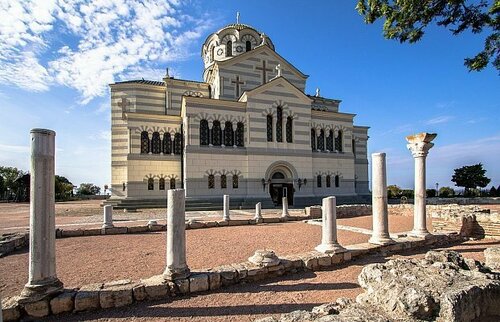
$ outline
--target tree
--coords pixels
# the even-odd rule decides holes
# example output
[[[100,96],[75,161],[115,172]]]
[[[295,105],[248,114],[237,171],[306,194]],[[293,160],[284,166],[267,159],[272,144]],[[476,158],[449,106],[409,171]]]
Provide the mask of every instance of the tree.
[[[7,191],[6,199],[10,199],[19,200],[20,195],[25,193],[26,187],[23,186],[24,182],[23,180],[18,180],[21,178],[27,173],[14,167],[6,167],[0,166],[0,175],[3,179],[3,184],[6,193]]]
[[[426,192],[426,197],[431,198],[436,197],[436,189],[427,189]]]
[[[420,40],[424,34],[424,30],[429,24],[434,23],[441,27],[449,28],[453,35],[457,35],[465,31],[470,31],[476,35],[484,31],[489,33],[485,40],[484,49],[472,58],[466,58],[464,63],[470,71],[479,71],[483,69],[491,62],[496,69],[500,71],[500,1],[496,0],[407,0],[403,1],[389,0],[358,0],[356,9],[363,16],[366,23],[371,24],[381,18],[385,20],[383,27],[384,37],[388,39],[395,39],[404,42],[414,43]]]
[[[468,166],[464,166],[460,168],[454,170],[454,174],[452,177],[451,181],[456,183],[454,185],[465,188],[464,196],[470,195],[470,189],[475,189],[479,187],[483,188],[487,186],[491,180],[485,176],[486,170],[483,169],[483,166],[480,162],[479,164]]]
[[[400,194],[401,194],[401,190],[399,186],[395,185],[390,185],[387,187],[388,193],[388,198],[395,199],[395,198],[399,198]]]
[[[78,189],[77,190],[77,194],[80,195],[96,195],[100,193],[100,187],[95,185],[91,183],[82,183]]]
[[[489,192],[489,196],[492,197],[496,197],[498,193],[496,188],[494,187],[496,186],[492,186],[492,187]]]
[[[62,176],[56,175],[55,176],[55,199],[58,200],[67,200],[71,197],[73,189],[73,184],[66,178]]]
[[[441,187],[439,190],[439,196],[443,198],[453,197],[455,195],[455,191],[452,188],[448,187]]]

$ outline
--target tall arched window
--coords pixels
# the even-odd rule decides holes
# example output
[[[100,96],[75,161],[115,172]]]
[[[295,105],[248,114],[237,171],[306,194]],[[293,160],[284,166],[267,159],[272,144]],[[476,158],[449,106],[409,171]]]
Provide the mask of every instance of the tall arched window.
[[[210,174],[208,177],[208,188],[210,189],[214,189],[215,187],[215,179],[213,174]]]
[[[293,120],[291,116],[289,116],[287,117],[286,128],[286,140],[288,143],[292,143],[293,141]]]
[[[216,120],[213,121],[212,132],[212,145],[216,146],[220,146],[221,144],[221,135],[222,133],[221,128],[220,121]]]
[[[356,151],[356,144],[355,139],[352,139],[352,151],[355,157]]]
[[[335,187],[339,187],[340,184],[340,180],[339,175],[336,175],[335,178]]]
[[[317,146],[318,150],[322,151],[326,150],[325,149],[324,143],[325,135],[324,129],[321,129],[318,138]]]
[[[339,130],[336,138],[335,139],[335,148],[338,152],[342,152],[343,150],[343,144],[342,139],[343,141],[343,135],[342,131]]]
[[[226,45],[226,57],[231,57],[232,55],[232,41],[228,41]]]
[[[247,52],[251,50],[251,41],[249,41],[247,40],[245,44],[246,44],[246,50]]]
[[[273,140],[273,118],[271,114],[268,114],[267,117],[267,142],[272,142]]]
[[[321,175],[317,175],[317,187],[320,188],[322,187],[322,177]]]
[[[182,142],[182,138],[181,133],[177,132],[174,136],[174,154],[180,155],[181,153]]]
[[[153,178],[149,178],[148,181],[148,190],[154,190],[154,180]]]
[[[233,189],[237,189],[239,184],[239,180],[238,175],[234,174],[236,175],[233,175],[232,179]]]
[[[315,151],[316,149],[316,132],[314,128],[312,128],[311,131],[311,145],[312,151]]]
[[[283,112],[282,107],[278,106],[277,108],[276,127],[276,141],[278,142],[282,142],[283,140],[282,130],[283,116]]]
[[[175,189],[176,187],[176,182],[175,178],[170,178],[170,189]]]
[[[226,189],[227,187],[227,176],[224,174],[221,175],[221,180],[220,185],[221,183],[221,189]]]
[[[332,176],[328,175],[326,177],[326,186],[327,188],[331,187],[331,177]]]
[[[159,181],[159,190],[165,190],[165,180],[164,178],[160,178]]]
[[[329,151],[334,151],[334,134],[333,130],[329,130],[328,134],[329,134],[326,140],[326,149]]]
[[[212,47],[208,50],[210,50],[210,62],[214,61],[214,55],[215,47]]]
[[[245,146],[244,145],[244,123],[242,122],[238,122],[237,125],[235,139],[236,146],[241,147]]]
[[[168,133],[164,133],[163,140],[163,153],[166,154],[171,154],[172,152],[172,142],[170,133],[166,132]]]
[[[157,132],[153,132],[152,139],[152,153],[155,154],[160,154],[160,153],[162,149],[161,145],[160,134]]]
[[[147,131],[143,131],[142,133],[141,131],[141,154],[148,154],[150,150],[150,143],[149,136]]]
[[[227,121],[225,122],[224,135],[224,145],[227,146],[233,146],[234,144],[234,133],[232,123],[231,121]]]
[[[208,121],[204,119],[200,121],[200,145],[209,145],[209,130]]]

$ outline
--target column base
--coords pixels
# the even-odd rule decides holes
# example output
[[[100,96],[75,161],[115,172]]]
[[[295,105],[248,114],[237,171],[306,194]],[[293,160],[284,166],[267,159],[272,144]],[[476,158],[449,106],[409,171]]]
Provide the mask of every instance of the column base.
[[[421,230],[413,230],[407,235],[410,237],[415,237],[426,238],[428,236],[432,235],[427,229],[423,229]]]
[[[387,236],[372,236],[369,240],[368,242],[372,244],[381,245],[388,245],[393,244],[396,242]]]
[[[21,292],[20,298],[20,302],[23,303],[33,302],[41,300],[50,295],[62,292],[63,290],[63,283],[57,278],[52,278],[32,283],[27,283]]]
[[[262,223],[263,221],[263,217],[254,217],[254,219],[256,222],[257,223]]]
[[[222,220],[225,221],[230,221],[230,217],[228,216],[226,217],[225,215]]]
[[[184,279],[190,276],[190,269],[186,266],[187,267],[173,269],[175,268],[173,268],[167,267],[164,272],[163,275],[167,281],[168,280],[172,281],[175,280]]]
[[[102,227],[103,229],[110,228],[114,228],[114,225],[112,224],[103,224]]]
[[[347,250],[339,244],[337,243],[335,244],[321,244],[316,247],[315,248],[316,251],[327,254],[334,254],[346,252]]]

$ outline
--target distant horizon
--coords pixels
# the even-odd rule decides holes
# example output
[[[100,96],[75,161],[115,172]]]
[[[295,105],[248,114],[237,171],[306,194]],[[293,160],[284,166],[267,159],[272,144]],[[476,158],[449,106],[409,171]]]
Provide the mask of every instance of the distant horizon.
[[[473,56],[483,48],[484,34],[466,33],[455,37],[446,29],[433,26],[427,29],[421,41],[412,45],[384,39],[382,35],[382,24],[366,25],[354,8],[355,2],[307,3],[300,1],[220,1],[151,1],[149,10],[144,10],[140,2],[131,0],[129,7],[110,4],[88,3],[86,10],[71,5],[63,10],[52,2],[20,3],[9,0],[7,7],[1,9],[0,50],[5,53],[0,60],[0,165],[29,170],[29,132],[31,128],[40,127],[55,130],[57,151],[56,172],[76,184],[93,183],[99,186],[110,185],[111,160],[109,83],[133,79],[162,80],[167,67],[176,78],[201,80],[204,65],[199,53],[203,40],[211,33],[228,24],[235,22],[237,10],[241,13],[240,21],[262,31],[272,39],[278,53],[300,70],[309,76],[305,93],[312,94],[319,87],[323,96],[342,100],[339,111],[356,114],[354,124],[369,126],[368,162],[373,152],[387,152],[388,183],[413,190],[413,159],[406,147],[405,136],[421,132],[434,132],[438,134],[427,160],[427,189],[446,186],[460,190],[450,181],[454,169],[467,165],[482,163],[491,181],[488,187],[500,185],[500,96],[497,70],[491,66],[480,72],[469,72],[463,64],[464,58]]]

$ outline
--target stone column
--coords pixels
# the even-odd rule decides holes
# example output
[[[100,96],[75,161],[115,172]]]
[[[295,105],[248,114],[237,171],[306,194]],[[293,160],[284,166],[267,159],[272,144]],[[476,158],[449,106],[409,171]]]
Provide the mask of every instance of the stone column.
[[[370,243],[375,244],[384,245],[393,243],[393,240],[390,238],[388,224],[388,203],[387,190],[386,167],[386,153],[372,153],[372,218],[373,222],[372,229],[372,236],[369,241]]]
[[[288,204],[287,197],[282,197],[282,213],[281,218],[287,218],[289,217]]]
[[[337,241],[336,209],[336,198],[332,196],[322,199],[322,243],[315,248],[318,251],[324,253],[339,253],[347,251]]]
[[[29,275],[28,282],[21,293],[22,298],[35,301],[62,290],[64,284],[56,277],[55,227],[55,132],[47,129],[31,129],[31,136],[30,199],[30,230],[29,253]]]
[[[102,228],[112,228],[114,227],[113,223],[112,214],[113,206],[111,205],[106,205],[102,208],[104,209],[103,212],[104,216],[103,220],[103,224]]]
[[[225,221],[229,221],[230,219],[230,209],[229,211],[230,205],[230,199],[229,195],[224,195],[223,198],[223,220]]]
[[[185,194],[184,189],[173,189],[168,190],[167,199],[168,197],[167,215],[167,238],[166,243],[167,248],[166,259],[167,265],[163,274],[166,279],[169,280],[183,279],[189,276],[190,272],[186,262],[186,247],[185,224]]]
[[[434,144],[430,142],[438,135],[434,133],[420,133],[413,135],[407,136],[406,139],[408,142],[407,147],[411,152],[415,160],[415,177],[414,200],[414,226],[411,235],[419,237],[424,237],[430,234],[427,229],[426,222],[426,166],[425,162],[429,150]]]
[[[255,215],[254,220],[256,220],[256,222],[262,222],[263,219],[261,211],[261,202],[258,202],[255,206]]]

